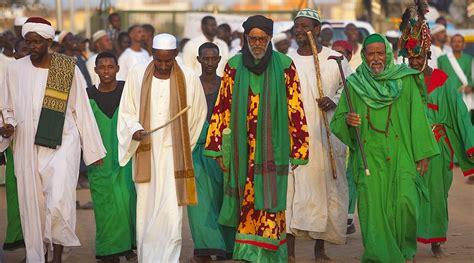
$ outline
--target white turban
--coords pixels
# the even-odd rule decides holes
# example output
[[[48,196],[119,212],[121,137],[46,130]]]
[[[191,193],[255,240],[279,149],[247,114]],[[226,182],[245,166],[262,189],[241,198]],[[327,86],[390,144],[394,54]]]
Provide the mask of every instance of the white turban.
[[[436,24],[431,28],[430,32],[431,30],[431,35],[433,35],[446,30],[445,26],[440,24]]]
[[[400,31],[394,30],[388,30],[385,35],[388,38],[399,38],[400,36]]]
[[[23,25],[27,20],[28,18],[27,17],[19,16],[20,17],[16,17],[14,21],[14,26],[23,26]]]
[[[101,38],[107,35],[107,32],[104,30],[98,30],[98,31],[94,33],[92,37],[92,41],[94,42],[98,41]]]
[[[40,17],[31,17],[23,24],[22,31],[22,36],[25,37],[27,33],[32,32],[34,32],[46,39],[53,39],[55,35],[55,33],[54,29],[48,21]]]
[[[279,33],[274,36],[273,37],[273,43],[276,44],[286,39],[288,39],[286,33]]]
[[[325,29],[331,29],[329,30],[333,31],[333,27],[329,24],[325,24],[321,26],[321,31]]]
[[[62,30],[64,31],[61,31],[58,37],[58,43],[61,44],[62,44],[62,43],[64,39],[68,34],[72,34],[72,32],[66,30]]]
[[[153,43],[152,47],[153,49],[166,50],[172,50],[177,49],[177,41],[175,37],[173,35],[165,33],[164,33],[156,35],[153,39]]]

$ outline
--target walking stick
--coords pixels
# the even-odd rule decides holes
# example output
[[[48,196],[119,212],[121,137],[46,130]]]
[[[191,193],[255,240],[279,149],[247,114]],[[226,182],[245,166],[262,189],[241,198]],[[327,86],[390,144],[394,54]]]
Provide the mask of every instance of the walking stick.
[[[329,59],[333,59],[337,62],[340,73],[344,88],[344,90],[349,108],[350,112],[354,113],[353,107],[347,85],[344,73],[342,67],[341,62],[343,58],[343,56],[331,56],[327,58]],[[355,127],[356,133],[357,141],[361,155],[366,175],[369,176],[370,174],[365,153],[364,147],[361,141],[360,132],[359,127]]]
[[[145,135],[149,135],[159,130],[164,127],[165,127],[172,122],[178,118],[186,112],[192,107],[188,105],[188,106],[183,109],[179,112],[172,118],[162,125],[159,126],[151,130],[146,132]]]
[[[323,92],[321,76],[320,69],[318,54],[316,43],[313,35],[311,31],[308,31],[307,34],[312,51],[313,55],[316,73],[316,77],[317,87],[320,99],[325,97]],[[329,151],[329,155],[331,163],[332,173],[334,179],[338,178],[337,177],[336,165],[330,136],[331,134],[326,112],[322,110],[320,110],[324,122]]]

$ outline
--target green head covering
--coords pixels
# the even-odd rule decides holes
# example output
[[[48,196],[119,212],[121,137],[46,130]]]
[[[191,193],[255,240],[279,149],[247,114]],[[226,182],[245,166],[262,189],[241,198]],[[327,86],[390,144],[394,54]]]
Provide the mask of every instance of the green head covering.
[[[356,70],[356,72],[348,77],[347,82],[368,106],[375,109],[379,109],[389,105],[395,101],[400,95],[402,88],[402,82],[401,78],[408,75],[415,75],[419,73],[418,71],[409,68],[404,64],[398,65],[394,63],[393,51],[389,42],[384,36],[376,33],[368,36],[364,41],[361,55],[363,62]],[[365,55],[365,49],[370,44],[380,42],[385,43],[386,59],[385,69],[380,73],[376,75],[372,72],[367,62]]]
[[[319,13],[316,10],[308,8],[306,8],[299,11],[294,19],[295,20],[300,17],[305,17],[316,20],[317,21],[320,23],[321,21]]]

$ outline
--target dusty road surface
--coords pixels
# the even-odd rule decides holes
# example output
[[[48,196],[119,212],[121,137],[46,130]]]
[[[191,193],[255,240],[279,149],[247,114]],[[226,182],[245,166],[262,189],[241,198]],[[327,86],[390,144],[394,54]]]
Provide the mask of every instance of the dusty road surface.
[[[431,255],[429,246],[420,244],[418,249],[417,262],[474,262],[474,184],[466,184],[466,178],[463,178],[459,169],[456,169],[454,179],[449,198],[450,220],[449,226],[448,241],[444,246],[445,252],[445,257],[438,259],[434,259]],[[95,262],[94,250],[95,226],[93,214],[92,210],[77,210],[77,227],[76,231],[83,246],[71,250],[67,252],[67,257],[63,262],[80,263]],[[354,262],[359,262],[362,252],[362,242],[358,225],[357,226],[357,232],[347,238],[347,244],[343,245],[327,245],[327,254],[332,258],[332,262],[341,262],[345,263]],[[296,246],[297,262],[316,262],[313,258],[313,241],[298,240]],[[187,262],[192,257],[193,245],[186,215],[185,216],[183,230],[183,246],[181,256],[181,262]],[[5,235],[6,227],[6,219],[5,188],[0,186],[0,244],[2,243]],[[9,263],[16,263],[21,261],[24,257],[25,249],[19,249],[14,251],[5,251],[5,257],[4,262]],[[77,196],[82,204],[91,199],[88,190],[77,190]],[[123,257],[122,262],[126,262]]]

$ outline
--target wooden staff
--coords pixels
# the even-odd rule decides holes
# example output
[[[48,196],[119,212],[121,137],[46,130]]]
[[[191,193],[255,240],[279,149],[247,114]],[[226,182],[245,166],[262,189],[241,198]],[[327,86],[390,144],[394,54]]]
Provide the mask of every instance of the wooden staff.
[[[320,100],[325,96],[323,91],[322,84],[318,54],[316,42],[314,37],[311,31],[307,31],[307,36],[312,50],[314,62],[316,73],[316,81]],[[333,151],[331,139],[331,134],[326,112],[320,109],[321,114],[324,122],[329,151],[329,155],[331,163],[332,173],[334,180],[337,176],[336,164]]]
[[[327,58],[336,60],[337,63],[339,68],[340,73],[344,88],[344,90],[349,108],[350,113],[354,113],[353,107],[347,85],[343,69],[341,63],[341,62],[343,58],[342,56],[331,56]],[[369,176],[370,174],[364,149],[363,145],[361,141],[360,132],[359,127],[355,127],[356,133],[356,137],[361,155],[366,175]]]
[[[149,135],[155,132],[164,127],[165,127],[178,118],[186,112],[192,107],[188,105],[188,106],[179,112],[172,118],[162,125],[159,126],[154,129],[151,130],[146,132],[145,135]]]

